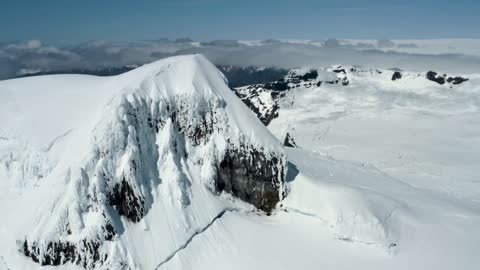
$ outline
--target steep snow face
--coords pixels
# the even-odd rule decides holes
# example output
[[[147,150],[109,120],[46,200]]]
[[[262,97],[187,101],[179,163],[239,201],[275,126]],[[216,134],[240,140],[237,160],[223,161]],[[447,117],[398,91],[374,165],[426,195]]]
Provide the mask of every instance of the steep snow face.
[[[64,75],[29,78],[0,82],[0,156],[1,210],[7,220],[0,234],[5,244],[0,247],[10,263],[24,269],[37,267],[32,262],[44,265],[76,265],[89,269],[102,267],[106,269],[152,269],[185,241],[227,209],[252,209],[248,205],[238,202],[237,198],[269,213],[285,195],[286,158],[280,143],[235,96],[227,86],[220,72],[201,55],[170,58],[147,65],[122,75],[106,78]],[[23,260],[19,253],[33,261]],[[17,212],[22,212],[21,217],[14,217]]]

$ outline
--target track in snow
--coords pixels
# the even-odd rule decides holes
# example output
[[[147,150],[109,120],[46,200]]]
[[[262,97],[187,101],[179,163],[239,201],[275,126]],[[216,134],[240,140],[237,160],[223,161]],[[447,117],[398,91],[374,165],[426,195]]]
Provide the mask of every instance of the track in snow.
[[[10,269],[7,264],[3,256],[0,256],[1,262],[3,264],[0,264],[0,270],[10,270]]]
[[[237,212],[241,210],[235,209],[226,209],[222,211],[216,216],[205,226],[199,230],[196,231],[192,236],[188,238],[186,242],[179,247],[174,251],[155,267],[155,270],[159,269],[160,267],[168,262],[175,257],[177,253],[187,248],[190,243],[192,242],[195,237],[201,234],[207,230],[210,227],[219,219],[223,217],[225,213],[230,212]]]

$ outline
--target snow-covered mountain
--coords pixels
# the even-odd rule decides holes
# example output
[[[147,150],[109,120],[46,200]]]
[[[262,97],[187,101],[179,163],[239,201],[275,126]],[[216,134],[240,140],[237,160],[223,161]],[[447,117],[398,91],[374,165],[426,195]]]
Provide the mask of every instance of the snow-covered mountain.
[[[138,267],[149,269],[194,234],[224,212],[246,207],[236,207],[235,198],[242,200],[269,214],[280,199],[286,195],[285,185],[286,164],[285,153],[280,144],[236,97],[227,86],[220,72],[202,56],[186,56],[168,59],[142,67],[120,76],[105,78],[76,75],[48,76],[5,81],[0,84],[1,106],[0,118],[2,138],[0,152],[3,207],[6,214],[4,247],[10,249],[16,244],[18,251],[36,263],[43,265],[61,265],[72,263],[90,269],[100,267],[134,269]],[[20,211],[23,217],[13,218]],[[152,260],[145,262],[144,255]]]
[[[477,232],[480,221],[480,189],[475,175],[479,165],[478,137],[479,76],[473,74],[460,84],[446,76],[444,85],[428,80],[426,75],[402,71],[400,80],[394,71],[346,67],[293,70],[282,80],[266,84],[239,88],[234,92],[229,89],[222,74],[202,56],[192,55],[165,59],[117,76],[53,75],[0,81],[0,269],[67,269],[435,269],[476,269],[480,236]],[[242,100],[269,126],[263,125]]]

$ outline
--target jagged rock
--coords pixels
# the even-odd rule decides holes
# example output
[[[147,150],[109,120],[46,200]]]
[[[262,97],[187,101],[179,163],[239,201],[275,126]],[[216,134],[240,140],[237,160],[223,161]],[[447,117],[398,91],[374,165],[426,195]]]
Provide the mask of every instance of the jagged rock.
[[[235,93],[244,103],[248,107],[255,113],[260,121],[266,126],[274,119],[278,117],[280,108],[276,100],[284,96],[286,91],[276,91],[265,88],[263,85],[254,85],[248,87],[245,89],[236,89]]]
[[[457,85],[469,80],[470,79],[466,78],[459,76],[454,77],[448,76],[445,74],[442,76],[438,76],[436,72],[430,71],[426,74],[427,79],[438,83],[442,85],[446,83],[446,82],[452,85]]]
[[[455,76],[457,77],[448,77],[447,82],[453,84],[453,85],[457,85],[469,80],[470,79],[459,76]]]
[[[442,76],[437,76],[437,73],[432,71],[428,71],[426,75],[426,78],[431,81],[433,81],[437,83],[442,85],[445,84],[445,79],[446,75]]]
[[[273,90],[278,91],[284,91],[288,89],[289,89],[288,83],[282,79],[275,82],[267,83],[264,86],[265,89]]]
[[[104,251],[100,250],[100,247],[104,241],[111,241],[115,238],[116,233],[112,225],[106,221],[107,223],[101,227],[101,235],[98,236],[98,239],[83,239],[75,243],[70,241],[60,240],[43,242],[41,243],[35,241],[30,242],[26,239],[19,243],[19,250],[26,256],[31,258],[35,262],[43,266],[51,265],[56,266],[62,265],[68,262],[73,263],[87,269],[92,269],[106,261],[107,255]]]
[[[287,132],[284,140],[284,146],[289,147],[296,148],[298,147],[295,142],[292,136]]]
[[[402,78],[402,73],[398,71],[395,71],[392,76],[392,80],[391,78],[392,81],[398,80]]]
[[[114,207],[120,215],[127,217],[130,220],[134,222],[139,222],[145,214],[144,200],[137,195],[127,181],[124,178],[120,183],[116,183],[112,191],[108,196],[110,205]]]

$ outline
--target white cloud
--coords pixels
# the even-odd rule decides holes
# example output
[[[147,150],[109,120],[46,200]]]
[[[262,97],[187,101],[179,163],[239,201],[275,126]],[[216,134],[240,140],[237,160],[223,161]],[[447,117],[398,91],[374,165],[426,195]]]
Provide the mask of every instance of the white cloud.
[[[47,45],[37,40],[0,45],[0,80],[16,76],[19,72],[31,70],[52,71],[79,69],[93,69],[105,67],[118,67],[134,64],[143,64],[173,55],[197,53],[205,54],[210,60],[217,64],[269,66],[278,66],[286,68],[305,66],[326,66],[338,64],[347,65],[359,65],[382,68],[389,68],[396,67],[406,70],[420,71],[433,70],[451,73],[470,73],[477,72],[480,68],[480,57],[475,55],[447,54],[438,53],[430,54],[418,46],[415,41],[396,42],[388,41],[361,41],[329,39],[325,42],[310,42],[306,41],[290,42],[277,41],[273,42],[254,42],[255,46],[249,46],[244,42],[240,43],[234,40],[207,42],[202,47],[199,43],[185,42],[177,42],[165,40],[133,42],[119,42],[97,41],[70,46],[58,47]],[[461,47],[461,43],[449,42],[449,46]],[[408,44],[408,46],[395,46],[395,44]],[[416,50],[405,52],[400,50]]]

